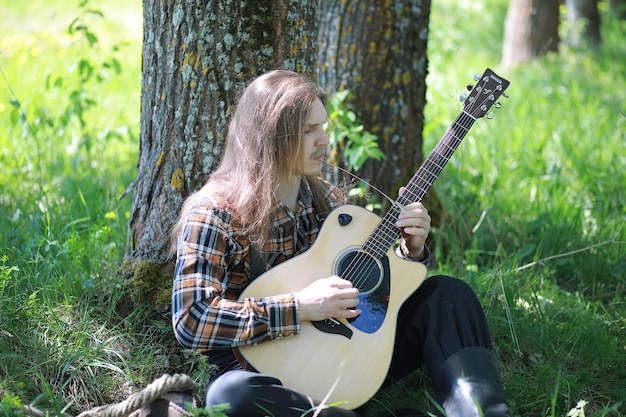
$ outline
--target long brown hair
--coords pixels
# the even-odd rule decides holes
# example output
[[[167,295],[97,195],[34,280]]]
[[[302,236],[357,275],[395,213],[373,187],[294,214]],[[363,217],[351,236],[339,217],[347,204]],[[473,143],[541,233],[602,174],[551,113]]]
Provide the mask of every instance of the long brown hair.
[[[201,199],[211,196],[219,206],[230,210],[240,222],[243,232],[251,238],[260,250],[269,237],[273,210],[276,203],[275,193],[278,188],[280,178],[296,170],[301,162],[300,153],[306,116],[315,100],[319,98],[326,105],[326,96],[314,81],[301,74],[284,70],[274,70],[259,77],[249,84],[240,97],[229,127],[223,159],[204,187],[189,197],[184,203],[180,217],[173,230],[174,242],[183,227],[187,212]],[[307,176],[316,206],[321,211],[328,211],[328,205],[325,199],[325,184],[316,176]]]

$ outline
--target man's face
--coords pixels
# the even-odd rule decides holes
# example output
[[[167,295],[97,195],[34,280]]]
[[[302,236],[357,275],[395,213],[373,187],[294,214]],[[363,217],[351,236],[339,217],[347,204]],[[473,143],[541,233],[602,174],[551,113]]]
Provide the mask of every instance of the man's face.
[[[312,105],[306,118],[304,129],[303,145],[301,149],[301,166],[302,172],[297,173],[303,175],[314,175],[320,172],[326,153],[326,149],[330,142],[325,130],[325,126],[327,121],[327,112],[321,100],[317,98]]]

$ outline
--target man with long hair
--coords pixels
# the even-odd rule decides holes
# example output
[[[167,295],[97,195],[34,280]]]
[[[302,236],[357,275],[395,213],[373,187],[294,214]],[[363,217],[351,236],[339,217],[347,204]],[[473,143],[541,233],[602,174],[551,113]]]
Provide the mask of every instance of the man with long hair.
[[[311,79],[291,71],[274,70],[252,81],[240,97],[229,127],[223,160],[204,187],[187,199],[173,233],[177,255],[172,302],[174,332],[181,346],[205,353],[218,370],[207,387],[206,406],[227,404],[227,416],[253,417],[257,416],[298,417],[318,412],[320,416],[358,416],[357,412],[337,407],[316,410],[320,400],[295,391],[273,376],[255,372],[237,352],[249,346],[298,335],[302,323],[333,319],[356,319],[359,315],[359,289],[350,281],[335,275],[317,280],[295,292],[254,299],[238,299],[246,286],[261,272],[307,251],[318,236],[324,216],[347,201],[343,191],[322,179],[320,173],[329,141],[324,127],[327,121],[326,96]],[[449,417],[508,416],[508,411],[484,313],[473,291],[463,281],[445,276],[433,276],[426,279],[406,300],[399,311],[394,349],[386,381],[390,383],[426,364],[433,382],[434,397]],[[429,251],[425,244],[430,228],[430,215],[419,201],[402,207],[395,225],[401,233],[395,252],[400,258],[428,264]],[[312,380],[314,375],[301,375]]]

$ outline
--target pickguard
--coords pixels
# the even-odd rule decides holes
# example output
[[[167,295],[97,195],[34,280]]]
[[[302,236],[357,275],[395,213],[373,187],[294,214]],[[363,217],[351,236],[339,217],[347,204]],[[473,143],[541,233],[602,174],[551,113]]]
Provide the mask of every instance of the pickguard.
[[[373,291],[359,296],[360,301],[358,308],[363,311],[357,318],[348,320],[352,326],[366,333],[370,334],[376,332],[382,325],[386,317],[389,303],[390,283],[389,262],[386,255],[381,260],[383,268],[383,275],[380,285]]]

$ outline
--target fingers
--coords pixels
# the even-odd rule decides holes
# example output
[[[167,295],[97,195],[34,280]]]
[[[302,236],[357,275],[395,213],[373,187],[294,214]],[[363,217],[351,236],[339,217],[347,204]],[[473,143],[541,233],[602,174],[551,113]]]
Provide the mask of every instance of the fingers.
[[[358,289],[354,288],[352,282],[348,280],[342,278],[338,276],[332,276],[328,278],[327,278],[329,285],[330,286],[339,289],[350,289],[354,290],[358,293]]]
[[[353,287],[352,283],[350,281],[334,276],[336,284],[336,289],[333,294],[329,296],[329,301],[335,304],[336,310],[338,312],[342,312],[347,309],[355,309],[359,302],[359,290]]]
[[[333,276],[328,278],[318,280],[297,294],[300,307],[301,319],[314,320],[322,320],[326,318],[333,317],[353,318],[358,316],[362,312],[356,308],[359,302],[359,290],[353,287],[352,283],[337,276]]]
[[[408,211],[402,211],[396,223],[396,226],[401,229],[404,234],[407,235],[424,236],[428,234],[430,230],[430,225],[431,219],[427,212],[419,209]]]
[[[421,202],[414,202],[404,206],[400,212],[395,225],[401,230],[407,250],[407,256],[414,257],[413,255],[418,256],[422,253],[426,239],[430,231],[431,218],[427,210]],[[400,193],[406,192],[406,188],[402,187]]]
[[[416,203],[411,203],[403,207],[400,213],[399,218],[404,218],[417,217],[425,219],[430,219],[430,216],[425,206],[420,202],[414,202]]]
[[[352,308],[348,308],[346,309],[338,310],[336,313],[331,315],[330,317],[339,318],[354,318],[358,317],[361,313],[362,312],[360,309]]]
[[[430,220],[430,217],[427,210],[421,202],[414,202],[405,205],[402,210],[399,217],[401,218],[406,217],[415,217],[415,216],[427,218]],[[401,195],[408,190],[404,187],[400,187],[399,194]]]
[[[343,298],[339,300],[336,304],[336,308],[330,313],[330,317],[336,317],[351,318],[356,317],[361,314],[361,310],[356,307],[359,303],[359,299],[350,297],[351,298]]]

